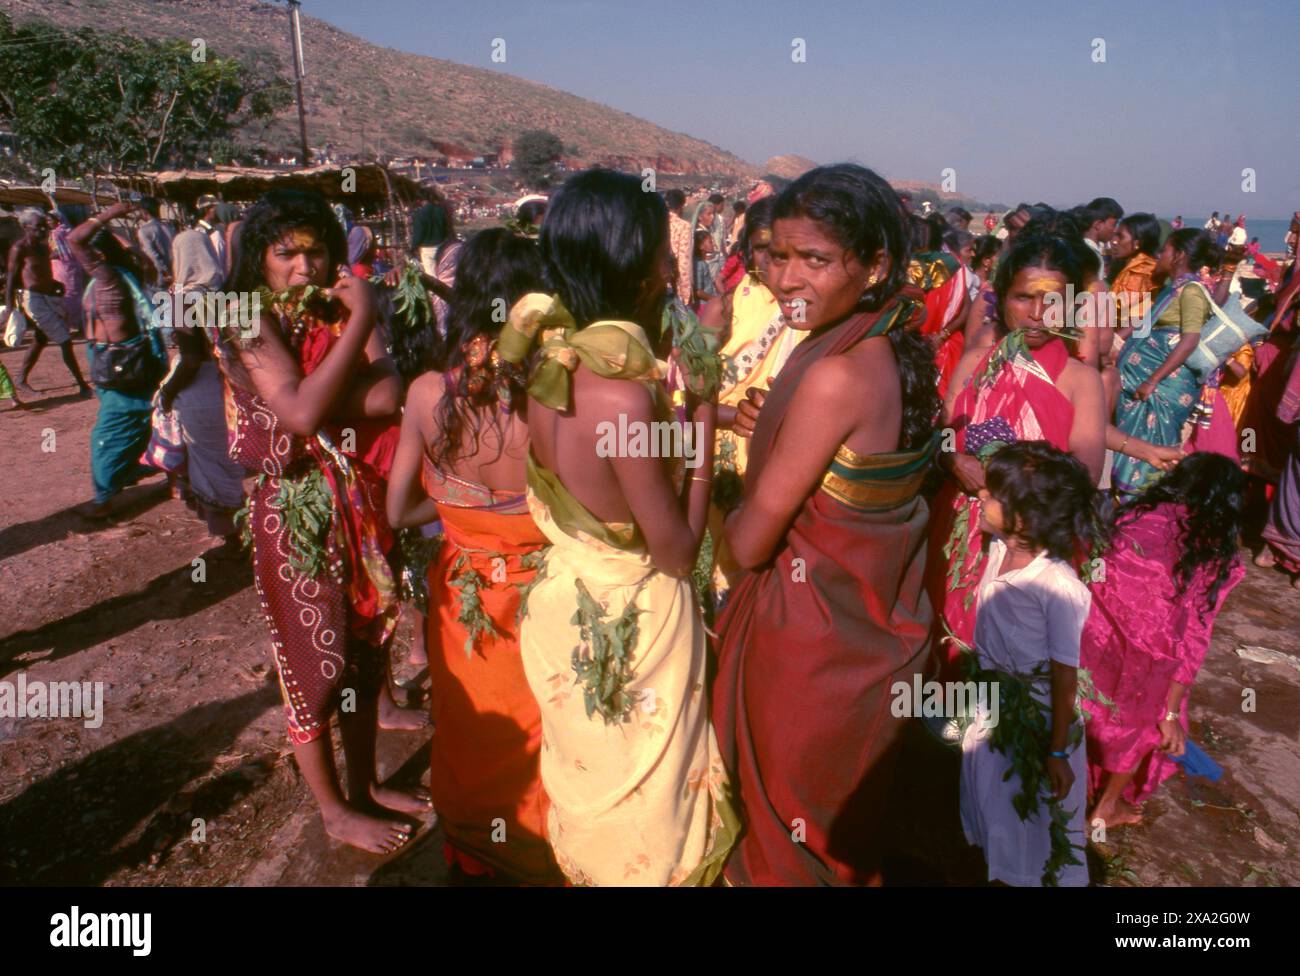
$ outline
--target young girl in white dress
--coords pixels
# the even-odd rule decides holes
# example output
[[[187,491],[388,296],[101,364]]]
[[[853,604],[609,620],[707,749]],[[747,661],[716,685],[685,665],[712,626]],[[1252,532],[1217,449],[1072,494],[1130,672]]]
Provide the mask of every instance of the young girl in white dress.
[[[960,814],[968,841],[984,849],[989,880],[1016,886],[1044,885],[1051,848],[1049,798],[1055,798],[1068,816],[1066,831],[1076,863],[1056,866],[1050,884],[1084,886],[1089,882],[1085,858],[1086,753],[1075,704],[1081,633],[1090,608],[1090,592],[1069,562],[1092,537],[1095,491],[1086,468],[1077,460],[1039,440],[1003,447],[990,459],[985,473],[986,487],[980,493],[981,530],[993,536],[978,594],[974,649],[980,668],[1029,680],[1032,698],[1042,705],[1047,717],[1043,778],[1035,809],[1023,820],[1013,804],[1023,785],[1011,755],[995,748],[996,729],[989,722],[1015,722],[1007,679],[999,680],[998,710],[988,709],[967,728],[962,743]]]

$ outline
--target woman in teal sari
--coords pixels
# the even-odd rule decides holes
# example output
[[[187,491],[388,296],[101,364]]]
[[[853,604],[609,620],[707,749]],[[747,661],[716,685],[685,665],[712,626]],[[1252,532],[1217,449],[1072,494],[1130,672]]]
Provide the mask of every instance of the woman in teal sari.
[[[1136,332],[1122,347],[1118,360],[1122,392],[1116,409],[1115,424],[1125,435],[1165,447],[1178,446],[1182,441],[1182,430],[1198,400],[1203,380],[1184,364],[1199,343],[1201,330],[1211,314],[1209,295],[1197,279],[1199,268],[1215,262],[1217,250],[1206,232],[1189,228],[1172,233],[1161,251],[1154,275],[1165,278],[1166,284],[1155,299],[1150,318],[1152,323],[1149,333]],[[1121,496],[1135,495],[1159,479],[1161,472],[1148,463],[1125,454],[1122,447],[1115,457],[1111,483]]]
[[[108,517],[111,500],[126,487],[154,471],[139,462],[150,440],[153,395],[167,370],[167,361],[157,330],[151,328],[152,308],[133,272],[135,262],[124,246],[106,229],[109,222],[128,213],[135,205],[121,202],[80,224],[66,239],[71,251],[92,280],[82,297],[93,383],[95,358],[109,354],[110,346],[121,350],[143,345],[143,364],[132,383],[113,382],[110,388],[96,383],[99,410],[91,436],[91,465],[95,499],[77,510],[88,518]]]

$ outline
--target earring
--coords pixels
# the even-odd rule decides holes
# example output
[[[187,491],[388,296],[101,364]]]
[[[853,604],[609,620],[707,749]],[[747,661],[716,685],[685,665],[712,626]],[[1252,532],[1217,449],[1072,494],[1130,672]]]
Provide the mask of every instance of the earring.
[[[870,288],[876,285],[879,281],[879,276],[877,273],[873,272],[869,277],[867,281],[867,287]]]

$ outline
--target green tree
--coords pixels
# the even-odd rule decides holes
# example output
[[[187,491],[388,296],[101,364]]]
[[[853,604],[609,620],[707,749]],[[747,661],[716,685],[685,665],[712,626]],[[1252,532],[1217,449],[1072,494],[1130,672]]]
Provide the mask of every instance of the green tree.
[[[552,179],[554,167],[564,154],[564,147],[560,138],[552,133],[544,130],[528,130],[523,132],[515,139],[513,147],[514,157],[514,168],[526,184],[536,187],[544,187],[549,185]]]
[[[12,128],[21,158],[35,175],[49,166],[61,177],[229,161],[245,150],[238,139],[244,126],[264,125],[290,98],[290,84],[265,68],[253,68],[205,49],[199,61],[190,42],[149,40],[85,29],[69,32],[36,20],[15,28],[9,16],[0,13],[0,120]]]

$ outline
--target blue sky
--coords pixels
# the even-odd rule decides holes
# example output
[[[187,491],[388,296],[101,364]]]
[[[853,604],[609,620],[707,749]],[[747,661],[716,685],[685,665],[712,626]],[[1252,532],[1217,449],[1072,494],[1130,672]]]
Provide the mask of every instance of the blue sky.
[[[575,93],[713,143],[754,163],[783,152],[824,162],[853,159],[896,179],[939,181],[945,167],[955,169],[958,190],[989,201],[1040,200],[1066,206],[1099,195],[1115,196],[1127,209],[1202,215],[1212,209],[1282,218],[1300,205],[1300,1],[1092,0],[1084,4],[917,0],[907,3],[726,0],[634,2],[583,0],[424,2],[417,0],[304,0],[303,11],[375,43],[516,75]],[[492,40],[505,38],[507,63],[491,63]],[[793,62],[792,39],[805,39],[806,62]],[[1243,168],[1255,170],[1255,193],[1242,192]],[[1105,62],[1093,62],[1094,37],[1105,41]],[[310,30],[303,39],[310,67]]]

